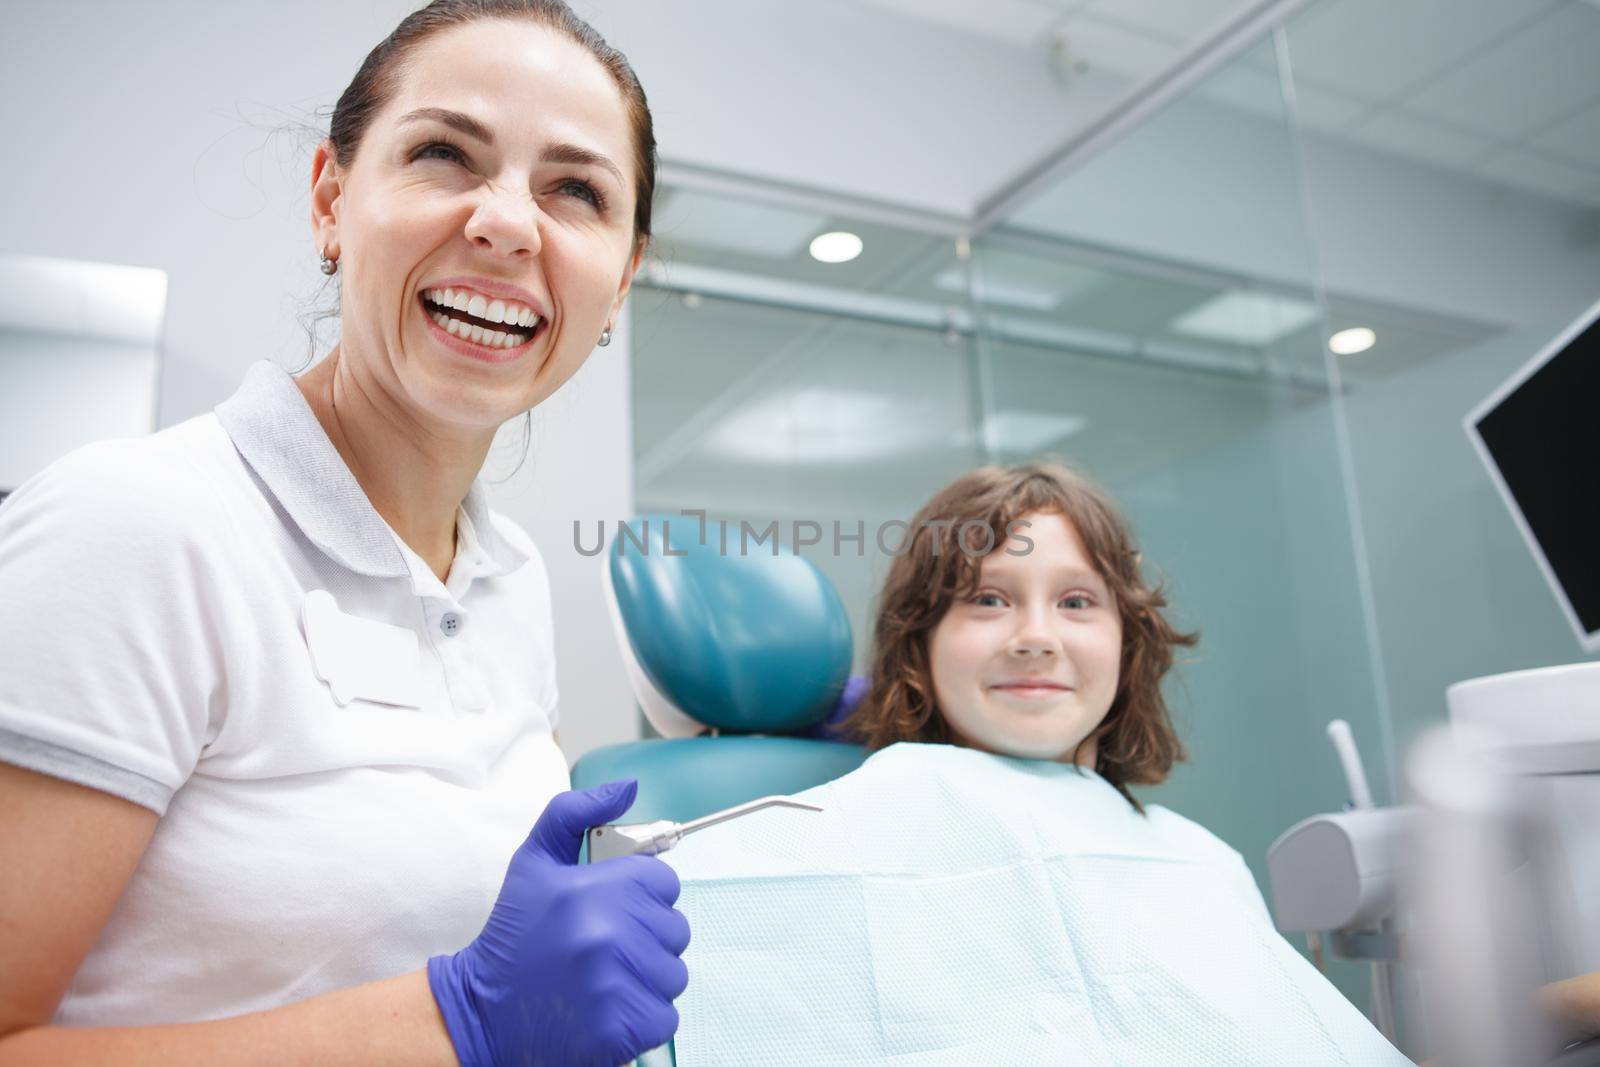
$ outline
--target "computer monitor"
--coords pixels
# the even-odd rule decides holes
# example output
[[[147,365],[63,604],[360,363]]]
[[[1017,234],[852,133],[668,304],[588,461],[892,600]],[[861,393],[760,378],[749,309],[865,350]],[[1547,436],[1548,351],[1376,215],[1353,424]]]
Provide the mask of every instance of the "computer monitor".
[[[1599,301],[1467,415],[1463,424],[1586,652],[1600,651],[1600,485],[1596,472],[1600,465],[1600,305]]]

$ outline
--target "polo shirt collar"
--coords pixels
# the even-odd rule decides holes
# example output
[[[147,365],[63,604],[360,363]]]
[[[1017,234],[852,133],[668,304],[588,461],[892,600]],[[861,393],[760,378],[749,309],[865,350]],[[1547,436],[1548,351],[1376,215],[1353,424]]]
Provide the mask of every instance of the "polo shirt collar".
[[[377,512],[325,432],[290,374],[271,360],[259,360],[250,366],[238,391],[213,410],[238,451],[304,533],[327,554],[355,572],[374,577],[408,576],[411,572],[400,549],[398,537]],[[485,576],[513,571],[528,559],[525,554],[499,536],[491,519],[481,479],[475,479],[458,511],[457,554],[474,560],[474,570]]]

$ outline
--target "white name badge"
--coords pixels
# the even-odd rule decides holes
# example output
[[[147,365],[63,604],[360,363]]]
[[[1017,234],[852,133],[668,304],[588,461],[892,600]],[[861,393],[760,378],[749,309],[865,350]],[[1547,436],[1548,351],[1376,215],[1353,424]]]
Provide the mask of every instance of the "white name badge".
[[[313,669],[317,677],[328,684],[337,704],[343,707],[358,698],[385,704],[409,707],[421,707],[420,660],[416,633],[410,629],[345,614],[339,610],[335,598],[325,590],[314,590],[306,595],[303,607],[303,621]]]

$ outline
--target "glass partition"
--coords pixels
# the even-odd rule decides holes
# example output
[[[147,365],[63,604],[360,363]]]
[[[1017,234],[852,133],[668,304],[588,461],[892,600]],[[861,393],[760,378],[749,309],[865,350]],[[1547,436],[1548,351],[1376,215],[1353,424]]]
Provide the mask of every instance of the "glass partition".
[[[1388,795],[1388,730],[1368,643],[1360,568],[1346,496],[1333,389],[1323,355],[1325,312],[1317,288],[1292,124],[1272,39],[1267,38],[1077,168],[973,245],[986,443],[996,460],[1058,457],[1103,484],[1122,505],[1137,531],[1150,576],[1165,579],[1175,623],[1200,634],[1165,690],[1192,759],[1144,795],[1199,822],[1241,852],[1266,894],[1266,852],[1273,839],[1305,816],[1341,809],[1349,796],[1325,727],[1336,717],[1350,722],[1381,803]],[[1359,1006],[1367,1007],[1367,968],[1329,959],[1329,975]]]
[[[160,364],[159,345],[166,298],[166,274],[161,270],[9,254],[0,256],[0,499],[60,456],[92,440],[148,434],[156,429]]]
[[[1365,329],[1372,335],[1335,358],[1334,372],[1343,381],[1356,491],[1374,591],[1375,621],[1398,752],[1445,715],[1444,688],[1466,678],[1593,658],[1585,655],[1463,430],[1462,417],[1600,297],[1600,64],[1600,6],[1485,0],[1444,21],[1375,5],[1318,3],[1289,24],[1287,38],[1297,89],[1317,100],[1335,94],[1358,105],[1332,121],[1315,109],[1300,116],[1311,208],[1316,218],[1334,330]],[[1384,42],[1375,54],[1357,46],[1368,40]]]

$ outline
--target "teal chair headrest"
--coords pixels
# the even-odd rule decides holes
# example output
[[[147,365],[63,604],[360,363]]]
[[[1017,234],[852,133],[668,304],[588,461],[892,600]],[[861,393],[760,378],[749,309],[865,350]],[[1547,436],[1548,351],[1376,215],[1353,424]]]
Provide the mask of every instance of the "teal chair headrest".
[[[742,556],[738,538],[730,535],[725,553],[715,524],[707,523],[702,544],[700,522],[693,517],[646,515],[619,527],[603,571],[614,627],[640,704],[654,727],[666,737],[689,737],[707,728],[738,733],[780,733],[804,728],[823,719],[833,708],[849,676],[853,637],[844,605],[830,582],[807,558],[792,554],[772,555],[772,544],[754,545]]]

